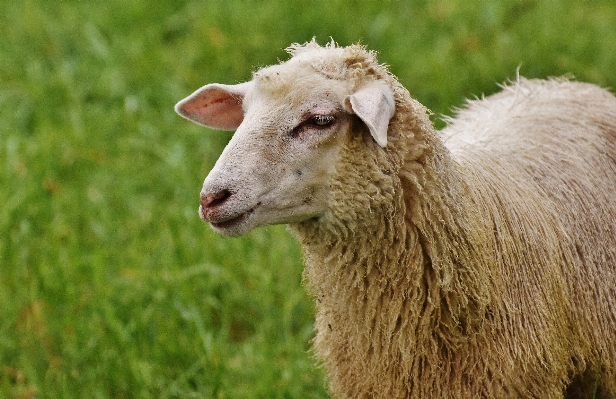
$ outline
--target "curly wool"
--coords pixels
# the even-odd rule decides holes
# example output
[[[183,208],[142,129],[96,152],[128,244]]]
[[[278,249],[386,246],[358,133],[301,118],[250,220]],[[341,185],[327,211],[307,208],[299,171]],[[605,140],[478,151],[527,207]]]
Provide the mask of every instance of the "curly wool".
[[[414,100],[372,53],[359,46],[340,48],[333,44],[321,49],[315,42],[290,48],[291,55],[309,60],[316,72],[357,85],[376,78],[385,81],[394,91],[397,109],[388,129],[388,146],[380,148],[357,119],[346,140],[336,167],[328,213],[321,218],[290,225],[303,247],[306,266],[304,278],[317,303],[315,351],[327,370],[332,394],[340,398],[425,398],[526,397],[559,398],[591,394],[601,358],[598,397],[616,397],[616,249],[616,190],[616,98],[600,88],[562,80],[544,81],[518,80],[498,95],[469,103],[442,133],[435,131],[423,106]]]

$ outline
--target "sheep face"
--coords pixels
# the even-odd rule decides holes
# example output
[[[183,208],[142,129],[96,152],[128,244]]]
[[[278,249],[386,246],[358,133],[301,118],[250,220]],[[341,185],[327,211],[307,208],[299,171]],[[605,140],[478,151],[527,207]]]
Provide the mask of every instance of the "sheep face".
[[[325,215],[328,211],[330,179],[335,171],[339,152],[343,141],[352,134],[354,114],[363,121],[378,144],[385,147],[387,140],[387,126],[394,111],[394,100],[390,89],[383,83],[373,81],[358,90],[352,90],[348,81],[333,79],[315,71],[309,62],[295,58],[286,63],[266,68],[256,73],[252,81],[236,85],[211,84],[203,87],[177,105],[176,110],[180,115],[205,126],[221,129],[237,129],[234,135],[205,181],[200,196],[199,216],[220,233],[232,236],[244,234],[256,226],[269,224],[294,223]]]
[[[238,86],[209,85],[180,107],[180,113],[204,125],[225,129],[237,127],[236,132],[205,181],[201,193],[200,216],[220,233],[233,236],[240,235],[259,225],[296,222],[321,215],[325,212],[328,176],[335,164],[339,140],[350,121],[341,107],[341,103],[331,90],[314,90],[298,95],[292,84],[286,85],[268,75],[262,74],[253,81]],[[288,83],[295,83],[294,79],[288,79]],[[203,108],[210,113],[200,112]]]

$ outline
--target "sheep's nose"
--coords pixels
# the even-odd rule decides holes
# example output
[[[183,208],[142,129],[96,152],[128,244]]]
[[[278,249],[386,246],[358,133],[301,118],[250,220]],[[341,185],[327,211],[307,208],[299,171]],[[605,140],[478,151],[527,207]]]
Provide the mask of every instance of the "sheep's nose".
[[[216,207],[224,203],[232,194],[227,190],[223,190],[216,193],[210,194],[203,192],[200,195],[200,204],[199,213],[202,219],[209,222],[214,215]]]
[[[200,196],[200,203],[204,211],[211,209],[225,202],[232,194],[227,190],[223,190],[219,192],[212,194],[207,194],[202,192]]]

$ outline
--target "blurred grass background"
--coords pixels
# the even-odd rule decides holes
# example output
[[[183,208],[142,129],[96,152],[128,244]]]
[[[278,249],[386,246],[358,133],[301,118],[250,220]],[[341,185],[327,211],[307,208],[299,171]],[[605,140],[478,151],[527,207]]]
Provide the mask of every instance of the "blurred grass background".
[[[411,94],[437,113],[448,113],[466,97],[496,92],[498,83],[515,77],[517,67],[526,77],[546,77],[573,73],[578,79],[609,87],[616,87],[616,5],[612,0],[584,1],[351,1],[164,1],[124,0],[90,1],[0,0],[0,398],[326,398],[325,378],[309,352],[314,308],[301,285],[301,261],[298,247],[281,225],[259,229],[240,239],[218,237],[197,217],[198,195],[203,180],[231,135],[195,126],[173,114],[174,103],[209,82],[235,83],[247,80],[255,69],[287,58],[283,49],[293,42],[306,42],[314,36],[323,44],[331,37],[344,46],[359,41],[380,52],[380,61],[388,64]]]

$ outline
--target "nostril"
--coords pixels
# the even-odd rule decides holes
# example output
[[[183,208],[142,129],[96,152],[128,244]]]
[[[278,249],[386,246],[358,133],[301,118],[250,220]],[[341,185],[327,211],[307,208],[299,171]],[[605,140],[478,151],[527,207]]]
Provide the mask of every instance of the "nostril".
[[[212,208],[221,204],[225,202],[232,194],[227,190],[223,190],[219,192],[214,194],[206,194],[208,195],[202,193],[200,197],[201,206],[205,209]]]

